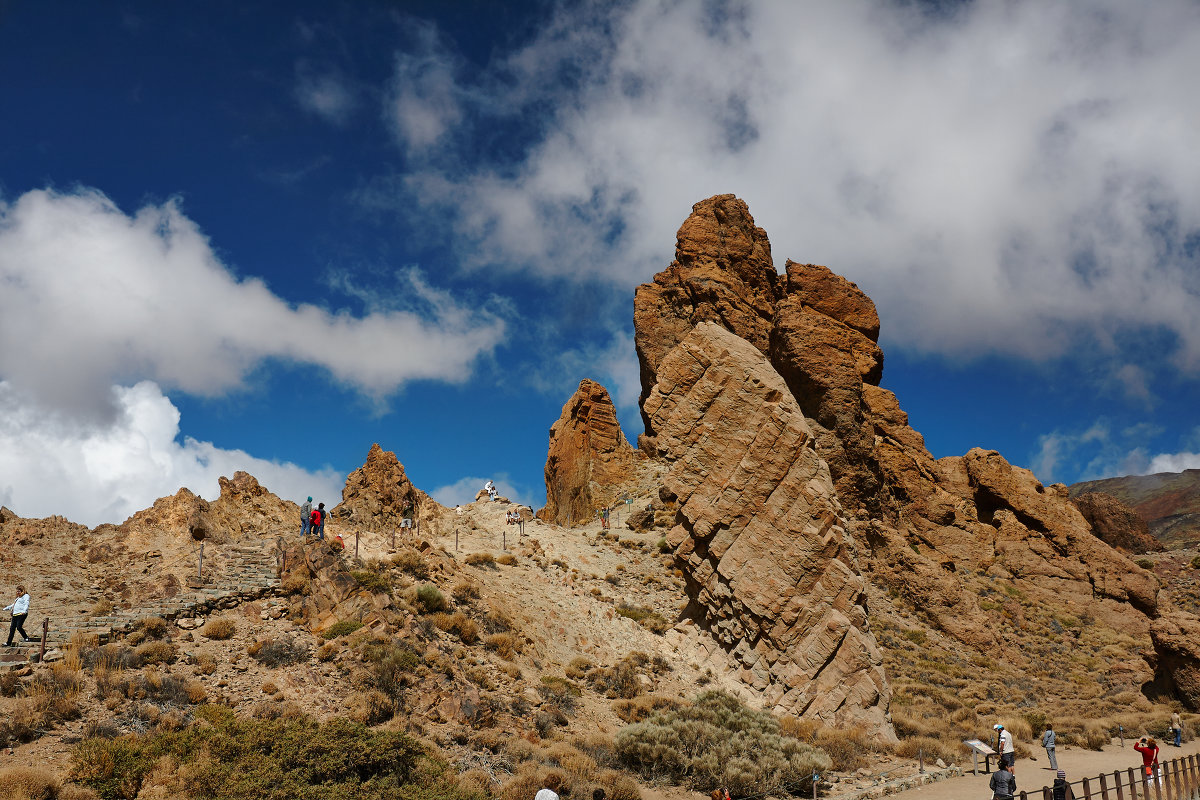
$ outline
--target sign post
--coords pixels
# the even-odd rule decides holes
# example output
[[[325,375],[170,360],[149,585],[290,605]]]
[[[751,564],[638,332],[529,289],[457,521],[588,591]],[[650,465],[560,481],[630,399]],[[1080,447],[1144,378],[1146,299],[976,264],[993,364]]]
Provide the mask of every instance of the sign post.
[[[973,773],[978,775],[978,756],[982,754],[985,758],[985,772],[990,772],[990,756],[997,754],[997,751],[987,744],[976,738],[971,740],[964,740],[964,744],[973,751]]]

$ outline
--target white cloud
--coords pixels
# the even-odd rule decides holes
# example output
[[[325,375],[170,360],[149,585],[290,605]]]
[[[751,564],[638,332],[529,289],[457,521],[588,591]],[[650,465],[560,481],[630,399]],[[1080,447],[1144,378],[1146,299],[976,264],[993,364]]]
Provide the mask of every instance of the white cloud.
[[[1181,472],[1188,469],[1200,469],[1200,453],[1186,452],[1153,455],[1143,474],[1151,474],[1163,472]]]
[[[435,27],[427,23],[412,21],[415,40],[413,51],[397,54],[395,73],[390,84],[385,111],[385,117],[398,141],[410,154],[417,155],[438,144],[444,144],[443,136],[463,119],[463,103],[467,100],[466,93],[454,78],[461,62],[442,46]]]
[[[269,358],[311,364],[324,369],[333,379],[379,402],[411,380],[465,381],[478,357],[491,352],[504,336],[505,324],[493,312],[467,309],[422,283],[418,273],[404,272],[421,304],[420,310],[378,310],[360,317],[307,304],[292,307],[256,278],[238,279],[214,254],[206,238],[173,202],[145,207],[130,218],[99,192],[84,190],[69,194],[35,190],[0,208],[0,374],[17,392],[50,409],[96,420],[112,410],[110,387],[145,379],[195,395],[219,396],[241,388],[248,372]]]
[[[447,485],[432,490],[429,494],[438,502],[447,507],[473,502],[479,491],[483,489],[489,477],[467,476]],[[497,488],[499,495],[521,505],[532,505],[533,501],[527,492],[517,487],[511,480],[508,473],[499,473],[491,478]]]
[[[562,10],[533,40],[468,87],[456,82],[455,60],[427,36],[423,50],[401,58],[395,80],[412,113],[396,117],[405,147],[427,145],[481,114],[512,121],[533,118],[526,156],[515,163],[485,164],[463,173],[464,153],[451,152],[408,180],[408,191],[432,207],[451,209],[465,260],[527,270],[557,279],[605,275],[622,286],[640,282],[669,262],[671,237],[693,202],[715,193],[732,191],[745,199],[772,239],[775,257],[824,263],[859,283],[879,303],[888,339],[933,352],[967,355],[989,350],[1037,358],[1061,354],[1081,336],[1096,338],[1101,348],[1119,349],[1119,334],[1160,326],[1179,337],[1178,364],[1200,367],[1200,266],[1194,243],[1200,227],[1200,160],[1194,159],[1194,135],[1200,124],[1192,77],[1200,72],[1200,7],[1184,0],[1141,5],[1112,0],[1051,4],[1032,2],[963,4],[950,16],[923,15],[913,3],[748,3],[713,16],[712,4],[643,1],[624,4],[579,3]]]
[[[132,387],[111,387],[117,413],[112,424],[90,424],[22,401],[9,383],[0,381],[0,499],[22,517],[41,517],[58,514],[88,526],[118,522],[184,486],[211,501],[219,495],[218,478],[243,469],[256,477],[267,488],[287,500],[310,495],[339,502],[345,477],[329,468],[311,472],[293,464],[255,458],[240,450],[224,450],[189,437],[178,443],[180,412],[152,381],[143,381]]]
[[[312,69],[301,64],[297,69],[297,80],[294,90],[294,96],[301,107],[316,114],[330,123],[341,126],[347,124],[357,105],[355,96],[340,76],[333,73],[316,74]]]

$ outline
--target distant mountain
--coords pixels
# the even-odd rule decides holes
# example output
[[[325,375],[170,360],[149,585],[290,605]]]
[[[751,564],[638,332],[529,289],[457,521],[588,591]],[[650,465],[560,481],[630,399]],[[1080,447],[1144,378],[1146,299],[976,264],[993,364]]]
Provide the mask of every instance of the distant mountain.
[[[1099,492],[1111,495],[1123,501],[1148,523],[1151,534],[1170,547],[1183,547],[1200,542],[1200,469],[1190,469],[1180,473],[1163,473],[1139,476],[1129,476],[1077,483],[1069,488],[1070,496],[1074,497],[1089,492]]]

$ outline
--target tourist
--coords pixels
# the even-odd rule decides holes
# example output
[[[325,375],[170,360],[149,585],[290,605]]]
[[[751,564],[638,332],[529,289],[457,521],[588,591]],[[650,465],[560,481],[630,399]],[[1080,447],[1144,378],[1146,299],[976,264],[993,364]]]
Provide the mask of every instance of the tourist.
[[[1052,786],[1052,796],[1053,800],[1074,800],[1073,791],[1070,784],[1066,780],[1065,770],[1058,769],[1057,774]]]
[[[1042,738],[1042,746],[1045,748],[1050,765],[1050,769],[1058,770],[1056,758],[1056,737],[1051,723],[1047,723],[1045,727],[1045,731]]]
[[[12,617],[6,647],[12,647],[14,634],[19,631],[24,642],[32,641],[23,628],[23,624],[27,617],[30,602],[30,598],[24,586],[18,585],[17,590],[18,596],[13,603],[3,609],[7,611],[12,610]]]
[[[1171,718],[1171,726],[1174,737],[1174,746],[1181,747],[1182,735],[1182,724],[1181,717],[1178,711],[1173,711]]]
[[[1013,800],[1016,790],[1016,783],[1013,764],[1002,762],[998,769],[991,777],[989,787],[993,794],[993,800]]]
[[[312,497],[309,495],[306,501],[300,508],[302,529],[302,538],[306,537],[309,533],[311,529],[312,501]]]
[[[544,788],[538,791],[535,796],[534,800],[560,800],[559,796],[557,792],[561,784],[561,779],[558,773],[552,772],[547,775],[544,784]]]
[[[1000,761],[1001,765],[1015,765],[1015,750],[1012,735],[1003,724],[998,723],[994,727],[998,732],[998,750],[1000,754]]]
[[[322,502],[318,504],[319,523],[317,535],[319,539],[323,541],[325,537],[325,524],[328,513],[325,509],[325,504]]]
[[[1141,754],[1143,762],[1143,769],[1146,782],[1149,782],[1156,772],[1158,765],[1158,761],[1159,749],[1156,742],[1153,738],[1141,737],[1132,747]]]

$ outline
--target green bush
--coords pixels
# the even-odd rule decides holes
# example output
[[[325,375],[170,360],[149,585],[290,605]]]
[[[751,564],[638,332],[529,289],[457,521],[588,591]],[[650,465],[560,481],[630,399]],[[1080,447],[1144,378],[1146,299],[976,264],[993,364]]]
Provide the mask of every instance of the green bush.
[[[447,800],[468,800],[442,762],[402,732],[373,730],[343,717],[322,724],[303,716],[272,719],[238,719],[228,707],[204,706],[196,712],[201,722],[177,731],[158,731],[150,735],[84,739],[73,752],[71,779],[96,791],[104,800],[126,800],[136,797],[149,770],[170,764],[186,797],[195,799],[230,800],[252,797],[270,800],[333,800],[435,797]]]
[[[732,696],[720,691],[709,691],[700,695],[692,705],[657,713],[644,722],[628,726],[618,732],[615,741],[616,752],[624,763],[647,779],[667,779],[704,792],[723,785],[736,795],[797,793],[811,791],[812,772],[824,773],[830,766],[830,759],[824,752],[796,739],[780,735],[778,721],[770,714],[749,709]]]
[[[389,593],[392,589],[392,583],[389,577],[385,574],[368,570],[355,570],[351,572],[352,577],[365,589],[374,593]]]
[[[1146,570],[1153,571],[1154,567],[1154,562],[1149,559],[1143,558],[1135,560],[1135,563],[1140,567]]]
[[[441,591],[435,586],[431,584],[424,584],[417,589],[417,598],[426,612],[438,612],[446,610],[449,604]]]
[[[341,620],[327,627],[321,634],[323,638],[327,640],[337,638],[354,632],[363,627],[363,622],[356,620]]]

